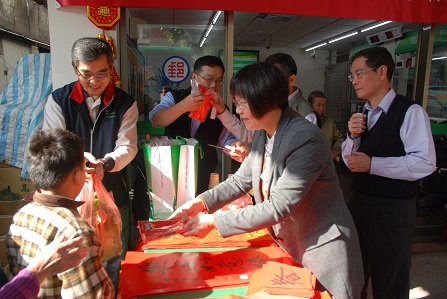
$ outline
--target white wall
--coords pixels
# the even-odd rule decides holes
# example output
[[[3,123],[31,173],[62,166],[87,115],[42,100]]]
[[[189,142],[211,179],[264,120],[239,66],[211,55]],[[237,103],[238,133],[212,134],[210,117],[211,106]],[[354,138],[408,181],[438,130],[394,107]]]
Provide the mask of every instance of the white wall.
[[[38,50],[26,43],[21,43],[17,41],[10,40],[6,38],[0,38],[0,46],[3,50],[4,55],[0,55],[0,92],[3,91],[9,81],[12,77],[15,69],[20,59],[23,55],[27,55],[33,53],[38,53]]]
[[[316,51],[315,59],[307,52],[303,49],[289,48],[273,48],[267,49],[264,47],[246,47],[242,50],[259,50],[260,61],[264,61],[269,55],[279,52],[287,53],[293,57],[297,65],[297,77],[296,86],[302,90],[304,98],[308,99],[307,97],[311,91],[318,90],[324,91],[325,77],[325,68],[329,61],[328,62],[329,51],[326,50]]]
[[[71,65],[71,47],[76,40],[82,37],[96,37],[104,31],[96,27],[88,18],[86,12],[86,6],[63,7],[56,9],[53,1],[49,1],[48,6],[49,23],[50,27],[51,57],[53,89],[61,87],[73,81],[78,80]],[[107,35],[112,36],[116,45],[118,44],[117,35],[118,24],[113,30],[108,30]],[[119,71],[119,54],[115,62],[115,66]]]

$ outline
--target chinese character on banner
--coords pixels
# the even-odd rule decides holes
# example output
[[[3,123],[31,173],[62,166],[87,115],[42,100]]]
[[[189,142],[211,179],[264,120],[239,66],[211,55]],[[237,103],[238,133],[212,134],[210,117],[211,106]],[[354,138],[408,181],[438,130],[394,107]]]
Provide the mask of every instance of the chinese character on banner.
[[[120,7],[104,6],[87,5],[87,15],[89,19],[93,24],[99,28],[104,29],[111,29],[119,22],[120,18]]]
[[[179,56],[171,56],[164,62],[163,67],[163,73],[166,78],[172,82],[176,83],[180,83],[184,81],[189,75],[190,68],[188,62],[183,58]]]

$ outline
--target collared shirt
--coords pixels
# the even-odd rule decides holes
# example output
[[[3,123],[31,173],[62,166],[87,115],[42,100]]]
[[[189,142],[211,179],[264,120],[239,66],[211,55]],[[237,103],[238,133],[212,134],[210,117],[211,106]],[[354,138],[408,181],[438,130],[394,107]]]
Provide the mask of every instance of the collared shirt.
[[[300,89],[295,87],[296,88],[294,92],[290,94],[289,93],[288,99],[289,107],[290,107],[295,110],[296,110],[294,106],[297,104],[299,105],[299,101],[298,103],[294,103],[294,102],[296,99],[298,94],[301,94],[298,98],[301,98],[301,101],[306,101],[302,96]],[[307,120],[314,124],[318,126],[318,121],[317,117],[316,112],[311,112],[313,113],[308,113],[305,117]]]
[[[400,129],[400,137],[404,145],[406,155],[399,157],[371,157],[370,174],[396,179],[412,181],[420,179],[429,175],[436,169],[436,159],[434,145],[428,116],[423,108],[416,103],[408,108],[404,120]],[[368,130],[372,129],[382,113],[387,113],[396,95],[397,94],[392,88],[374,110],[368,101],[364,107],[368,111],[367,122]],[[342,146],[342,156],[346,164],[345,156],[349,155],[358,150],[361,142],[361,137],[353,139],[348,135]]]
[[[80,236],[84,238],[84,244],[91,248],[88,254],[78,266],[53,276],[47,277],[41,284],[38,298],[89,298],[113,298],[115,292],[112,284],[101,261],[102,250],[97,236],[85,220],[81,218],[76,208],[83,203],[62,197],[47,195],[36,192],[34,196],[34,201],[21,208],[14,216],[8,235],[6,244],[8,257],[13,275],[17,275],[21,269],[26,268],[32,258],[45,246],[51,242],[61,234],[65,235],[66,239],[70,239]]]
[[[173,96],[171,92],[166,93],[161,99],[159,104],[150,111],[149,116],[149,120],[152,122],[155,114],[160,110],[166,109],[171,107],[176,104]],[[224,147],[231,144],[231,143],[236,141],[236,138],[224,127],[219,137],[219,146]],[[195,119],[191,119],[191,136],[194,137],[201,123],[201,122]]]

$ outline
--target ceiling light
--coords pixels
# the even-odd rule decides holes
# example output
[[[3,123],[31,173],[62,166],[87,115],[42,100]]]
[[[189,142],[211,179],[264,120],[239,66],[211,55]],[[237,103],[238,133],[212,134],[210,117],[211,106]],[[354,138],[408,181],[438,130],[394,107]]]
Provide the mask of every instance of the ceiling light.
[[[200,43],[199,46],[200,47],[202,47],[205,41],[206,41],[206,37],[203,37],[203,38]]]
[[[219,11],[216,11],[211,23],[209,25],[199,45],[199,47],[202,47],[211,31],[216,23],[222,12],[223,11],[217,10]]]
[[[206,39],[213,28],[214,26],[212,23],[208,28],[205,34]]]
[[[392,22],[393,21],[387,21],[383,22],[367,27],[361,30],[361,32],[365,32],[372,29],[385,25]]]
[[[442,56],[440,57],[434,57],[433,56],[432,61],[435,60],[447,59],[447,56]]]
[[[217,11],[213,19],[212,24],[214,25],[217,21],[219,17],[222,12],[223,11],[218,10],[220,11]]]
[[[350,37],[354,35],[358,34],[358,31],[356,31],[351,33],[350,33],[346,35],[344,35],[340,37],[330,40],[329,39],[329,43],[332,43],[340,40],[343,39]]]
[[[323,46],[327,44],[327,42],[326,42],[319,44],[315,46],[309,48],[305,50],[307,52],[312,50]]]

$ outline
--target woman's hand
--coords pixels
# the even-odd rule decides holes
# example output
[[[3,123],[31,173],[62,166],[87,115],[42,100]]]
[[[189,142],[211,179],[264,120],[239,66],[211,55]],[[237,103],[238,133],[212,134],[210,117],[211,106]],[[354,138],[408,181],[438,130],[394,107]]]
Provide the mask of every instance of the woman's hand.
[[[214,228],[214,214],[204,214],[202,213],[197,216],[190,219],[184,224],[182,229],[178,232],[184,236],[194,236],[198,237],[203,238]]]
[[[238,162],[243,162],[248,155],[250,151],[250,149],[246,146],[244,142],[241,141],[231,142],[230,146],[226,146],[227,151],[226,152],[232,159]]]
[[[67,241],[65,241],[65,237],[62,235],[56,239],[45,247],[33,258],[31,260],[27,267],[27,269],[34,273],[40,284],[46,277],[63,272],[79,265],[81,261],[87,254],[89,250],[89,246],[82,245],[83,239],[81,236]]]
[[[206,211],[206,208],[201,198],[196,197],[196,198],[192,200],[185,203],[175,210],[174,213],[167,219],[177,219],[183,222],[184,222],[191,218],[196,216],[200,213]]]

